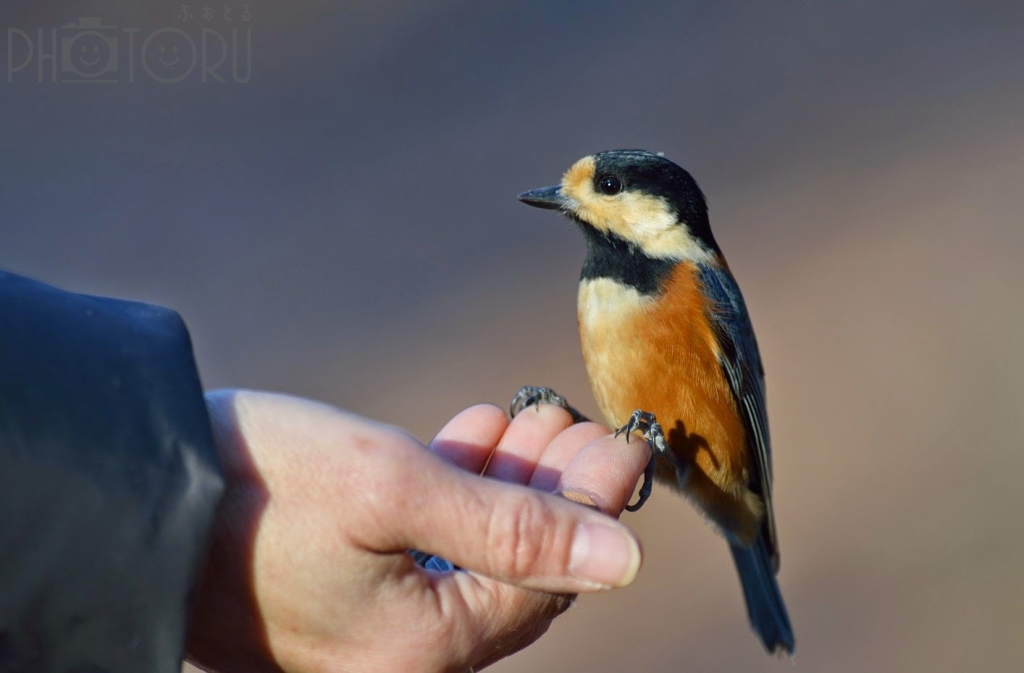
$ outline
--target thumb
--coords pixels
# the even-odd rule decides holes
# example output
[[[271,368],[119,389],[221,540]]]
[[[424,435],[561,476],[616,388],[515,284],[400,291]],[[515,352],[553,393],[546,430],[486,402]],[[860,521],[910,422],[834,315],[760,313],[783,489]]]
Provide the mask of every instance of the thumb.
[[[625,525],[596,511],[523,486],[493,481],[458,470],[420,447],[407,447],[386,481],[375,482],[388,493],[371,498],[363,505],[376,510],[366,520],[374,522],[355,541],[371,551],[395,553],[411,548],[442,557],[470,571],[519,587],[559,593],[573,593],[625,586],[633,581],[641,564],[641,551],[638,541]]]

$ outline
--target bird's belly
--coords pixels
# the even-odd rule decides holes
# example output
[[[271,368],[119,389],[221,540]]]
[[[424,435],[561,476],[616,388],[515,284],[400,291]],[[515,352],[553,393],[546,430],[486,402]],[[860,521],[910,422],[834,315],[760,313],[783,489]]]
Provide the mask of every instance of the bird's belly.
[[[660,463],[658,476],[686,494],[725,530],[753,535],[760,515],[747,487],[749,459],[744,428],[728,383],[719,364],[717,342],[704,313],[703,298],[693,278],[682,277],[661,296],[648,296],[608,279],[590,279],[580,282],[578,314],[582,350],[594,396],[607,422],[614,428],[622,427],[635,409],[653,412],[663,428],[675,460]]]

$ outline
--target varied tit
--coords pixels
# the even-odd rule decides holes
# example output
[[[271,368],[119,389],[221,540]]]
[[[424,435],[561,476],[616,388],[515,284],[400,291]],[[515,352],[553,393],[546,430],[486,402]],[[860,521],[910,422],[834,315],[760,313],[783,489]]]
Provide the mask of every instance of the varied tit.
[[[710,230],[706,200],[691,174],[659,154],[635,150],[605,151],[579,160],[564,175],[559,186],[533,190],[518,196],[525,204],[559,211],[580,226],[588,245],[578,291],[578,321],[585,364],[597,403],[609,424],[624,431],[643,430],[654,454],[649,472],[683,494],[721,530],[729,544],[742,583],[751,624],[769,651],[792,653],[796,642],[775,576],[780,562],[772,502],[772,469],[763,370],[752,326],[741,293]],[[525,390],[529,401],[559,399],[549,391]],[[649,478],[641,491],[641,504],[650,490]]]

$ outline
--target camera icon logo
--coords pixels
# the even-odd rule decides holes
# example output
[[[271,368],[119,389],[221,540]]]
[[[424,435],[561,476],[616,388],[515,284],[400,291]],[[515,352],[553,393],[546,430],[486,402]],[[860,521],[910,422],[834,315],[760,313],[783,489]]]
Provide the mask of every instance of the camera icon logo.
[[[80,82],[113,83],[117,79],[101,78],[105,73],[116,73],[118,68],[117,38],[110,33],[117,28],[102,25],[100,17],[80,17],[78,24],[65,24],[62,29],[76,31],[72,35],[61,38],[62,60],[62,71],[68,79],[63,82]]]

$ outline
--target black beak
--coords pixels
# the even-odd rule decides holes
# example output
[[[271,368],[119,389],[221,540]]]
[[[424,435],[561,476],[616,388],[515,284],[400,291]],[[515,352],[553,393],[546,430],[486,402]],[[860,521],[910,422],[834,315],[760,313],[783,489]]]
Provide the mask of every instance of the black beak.
[[[544,209],[561,209],[567,204],[561,192],[561,188],[557,186],[531,190],[519,195],[518,199],[525,204]]]

